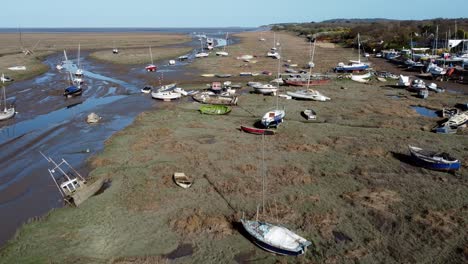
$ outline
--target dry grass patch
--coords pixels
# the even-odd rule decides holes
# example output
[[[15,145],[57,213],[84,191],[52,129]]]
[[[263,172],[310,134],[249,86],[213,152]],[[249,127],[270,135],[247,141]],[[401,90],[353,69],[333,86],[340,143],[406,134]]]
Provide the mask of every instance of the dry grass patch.
[[[230,219],[223,215],[209,215],[199,210],[196,209],[192,211],[185,210],[183,213],[177,215],[181,216],[176,219],[171,220],[169,224],[172,229],[176,232],[184,236],[191,236],[201,234],[208,234],[218,239],[228,236],[233,234],[234,230]]]
[[[111,264],[166,264],[170,263],[169,259],[159,256],[138,256],[134,257],[122,257],[112,260]]]
[[[379,189],[362,189],[361,191],[355,192],[346,193],[342,194],[342,198],[350,202],[355,205],[358,204],[362,205],[366,207],[385,212],[389,209],[389,207],[395,203],[402,201],[400,197],[397,192],[391,190]]]
[[[453,209],[445,211],[436,211],[428,210],[420,214],[414,216],[414,221],[418,223],[437,234],[443,237],[448,237],[460,229],[465,230],[468,228],[468,224],[466,220],[461,217],[460,214],[468,212],[468,207],[460,209]]]
[[[300,225],[301,229],[305,230],[308,232],[314,232],[318,231],[321,237],[327,240],[333,240],[334,238],[333,231],[339,223],[340,219],[336,211],[332,211],[324,214],[311,213],[307,213],[303,214],[300,220]]]
[[[267,173],[268,177],[268,181],[270,186],[272,185],[276,187],[280,186],[295,185],[300,185],[309,184],[313,182],[312,176],[310,175],[301,168],[295,166],[287,165],[285,166],[270,166]]]

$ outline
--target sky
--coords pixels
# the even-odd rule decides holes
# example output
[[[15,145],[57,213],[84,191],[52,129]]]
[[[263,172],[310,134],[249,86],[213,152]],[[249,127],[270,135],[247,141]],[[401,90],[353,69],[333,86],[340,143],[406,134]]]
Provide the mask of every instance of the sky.
[[[386,18],[408,20],[415,20],[435,18],[455,18],[468,17],[468,0],[450,0],[450,8],[444,8],[439,0],[320,0],[298,0],[294,1],[264,0],[204,0],[200,1],[180,0],[81,0],[75,1],[53,0],[2,0],[0,19],[0,28],[35,27],[51,27],[55,28],[68,27],[206,27],[256,27],[275,23],[320,21],[336,18]]]

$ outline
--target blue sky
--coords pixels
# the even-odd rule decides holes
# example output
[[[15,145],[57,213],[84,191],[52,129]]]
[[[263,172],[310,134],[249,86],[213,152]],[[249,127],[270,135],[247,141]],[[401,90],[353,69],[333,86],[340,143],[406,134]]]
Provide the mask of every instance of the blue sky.
[[[468,0],[452,0],[448,2],[431,0],[326,0],[319,1],[313,0],[280,1],[276,0],[234,0],[224,1],[204,0],[200,1],[180,0],[112,0],[81,0],[75,1],[53,0],[22,1],[2,0],[0,20],[0,27],[139,27],[226,27],[231,26],[254,27],[273,23],[288,22],[299,22],[320,21],[333,18],[382,18],[405,19],[424,19],[440,17],[447,18],[454,18],[467,17]],[[450,7],[443,7],[446,3],[450,3]]]

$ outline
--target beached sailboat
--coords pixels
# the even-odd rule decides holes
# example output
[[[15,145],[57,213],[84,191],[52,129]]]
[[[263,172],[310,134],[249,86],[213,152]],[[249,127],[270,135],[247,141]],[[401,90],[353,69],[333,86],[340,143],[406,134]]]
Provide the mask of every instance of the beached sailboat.
[[[257,209],[257,219],[253,220],[247,220],[244,216],[241,220],[242,225],[252,239],[253,242],[263,249],[270,252],[281,255],[297,256],[305,253],[307,249],[312,243],[306,239],[298,235],[292,231],[280,225],[276,225],[263,221],[258,221],[258,207]],[[262,208],[264,213],[265,195],[265,166],[264,155],[265,137],[262,135]]]
[[[77,84],[82,84],[84,82],[83,77],[83,69],[81,68],[80,57],[80,43],[78,48],[77,63],[77,68],[74,75],[73,82]]]
[[[276,36],[274,32],[273,45],[273,47],[271,48],[269,52],[267,52],[267,57],[271,57],[279,60],[281,57],[277,50],[276,45],[277,45],[276,40]]]
[[[165,101],[169,101],[181,98],[182,96],[181,94],[176,92],[170,91],[166,91],[162,92],[152,92],[151,94],[152,98],[161,100]]]
[[[284,108],[282,109],[279,108],[279,99],[278,94],[276,91],[279,90],[279,84],[277,83],[276,89],[277,90],[273,93],[276,95],[276,108],[271,110],[267,112],[262,116],[261,123],[265,128],[275,127],[277,128],[278,127],[280,123],[282,123],[286,113]],[[280,75],[280,66],[281,68],[280,60],[278,60],[278,67],[277,72],[278,78]],[[255,90],[255,85],[254,88]]]
[[[12,118],[15,114],[15,108],[13,107],[7,107],[7,103],[6,90],[4,85],[5,79],[3,72],[2,75],[2,80],[3,100],[3,109],[4,110],[0,111],[0,121]]]
[[[318,91],[316,90],[310,89],[306,89],[308,90],[300,90],[292,92],[293,91],[288,91],[287,94],[296,99],[309,100],[322,101],[322,102],[326,101],[331,100],[329,97],[325,96]]]
[[[228,56],[229,54],[226,50],[226,49],[228,45],[228,33],[226,33],[225,42],[226,42],[225,46],[224,46],[222,51],[220,51],[216,52],[216,55],[219,56]]]
[[[68,72],[68,77],[69,85],[64,91],[63,95],[68,98],[74,96],[78,96],[82,94],[81,82],[77,82],[75,83],[73,78],[71,72]]]
[[[149,49],[151,61],[151,64],[147,65],[145,68],[146,71],[149,72],[155,72],[157,70],[157,66],[155,64],[154,66],[152,51],[151,47],[150,45]]]
[[[202,39],[203,38],[200,38],[201,48],[200,53],[199,51],[196,55],[195,53],[195,58],[199,58],[208,57],[209,55],[209,53],[204,52],[203,44]]]
[[[112,53],[114,54],[118,54],[119,52],[119,51],[115,44],[115,41],[113,41],[113,46]]]
[[[254,90],[255,93],[266,94],[271,94],[276,95],[277,92],[279,88],[277,84],[277,86],[270,84],[264,84],[260,83],[253,86],[252,86]]]
[[[352,72],[361,71],[369,69],[369,65],[367,64],[362,63],[360,58],[361,56],[361,50],[360,35],[358,32],[358,40],[357,38],[358,44],[358,60],[356,61],[351,60],[349,64],[347,65],[341,62],[334,68],[335,73],[336,72]]]
[[[57,187],[65,202],[71,205],[79,206],[81,204],[90,197],[96,193],[100,190],[104,183],[104,179],[98,179],[93,183],[89,184],[84,177],[81,176],[63,157],[61,162],[57,163],[51,158],[46,156],[41,152],[40,152],[43,157],[50,163],[54,166],[50,169],[48,169],[50,175]],[[56,176],[57,173],[60,176]]]

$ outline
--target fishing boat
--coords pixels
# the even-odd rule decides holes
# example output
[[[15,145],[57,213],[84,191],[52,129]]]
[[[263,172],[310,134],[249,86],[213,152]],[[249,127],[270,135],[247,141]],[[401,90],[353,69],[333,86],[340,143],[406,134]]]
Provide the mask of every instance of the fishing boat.
[[[1,79],[3,86],[2,84],[3,96],[3,111],[0,111],[0,120],[6,120],[12,118],[15,114],[15,108],[13,107],[7,107],[7,103],[6,90],[4,84],[4,74],[2,74],[2,81]]]
[[[341,62],[339,63],[338,64],[334,69],[335,72],[356,72],[365,70],[369,69],[369,65],[361,62],[360,57],[361,46],[360,39],[360,34],[358,34],[358,60],[356,61],[349,61],[351,62],[347,65]]]
[[[182,95],[179,93],[171,91],[166,91],[162,92],[152,92],[151,94],[152,98],[165,101],[169,101],[181,98]]]
[[[307,119],[305,120],[315,120],[317,119],[316,112],[312,109],[306,109],[302,111],[302,115]]]
[[[223,46],[223,50],[221,51],[216,52],[216,55],[219,56],[228,56],[229,54],[226,50],[226,49],[228,45],[228,31],[226,34],[225,40],[226,44]]]
[[[464,125],[468,123],[468,111],[464,111],[464,112],[459,113],[452,116],[444,123],[441,125],[446,125],[452,127],[452,128],[456,128]]]
[[[202,114],[217,115],[223,115],[228,113],[232,110],[231,109],[229,106],[223,105],[202,105],[199,110]]]
[[[444,152],[439,152],[427,150],[424,150],[421,148],[409,145],[408,147],[412,157],[416,163],[425,168],[435,170],[451,171],[460,169],[460,161],[449,154]]]
[[[275,131],[266,129],[261,129],[253,127],[241,126],[241,130],[248,133],[259,135],[274,135],[275,133]]]
[[[177,172],[175,172],[173,176],[174,182],[179,186],[185,189],[186,189],[192,186],[193,182],[193,178],[185,175],[185,173]]]
[[[147,86],[143,87],[140,91],[143,93],[144,93],[148,94],[152,92],[153,88],[152,86]]]
[[[238,101],[238,97],[236,96],[230,96],[216,95],[203,93],[199,93],[192,96],[192,97],[195,101],[206,104],[219,105],[236,105]]]
[[[146,71],[149,72],[153,72],[157,71],[157,67],[158,66],[154,65],[152,53],[151,47],[149,47],[150,56],[151,60],[151,64],[147,65],[145,68]]]
[[[90,197],[96,193],[100,190],[104,183],[104,179],[99,179],[92,183],[88,183],[85,178],[80,175],[63,157],[61,162],[57,163],[51,158],[46,156],[41,152],[40,152],[43,157],[50,163],[54,166],[50,169],[48,169],[50,175],[63,198],[65,202],[71,205],[77,206],[77,207]],[[56,174],[60,174],[57,177]]]
[[[311,89],[306,89],[308,90],[300,90],[293,92],[287,92],[287,94],[296,99],[310,100],[321,101],[327,101],[332,99],[330,98],[325,96],[320,93],[319,91]]]
[[[262,94],[271,94],[275,95],[279,88],[278,87],[271,84],[260,84],[262,83],[253,86],[254,92]]]

